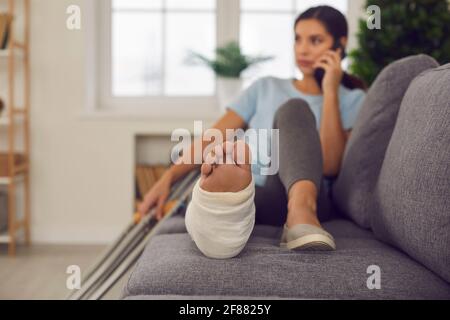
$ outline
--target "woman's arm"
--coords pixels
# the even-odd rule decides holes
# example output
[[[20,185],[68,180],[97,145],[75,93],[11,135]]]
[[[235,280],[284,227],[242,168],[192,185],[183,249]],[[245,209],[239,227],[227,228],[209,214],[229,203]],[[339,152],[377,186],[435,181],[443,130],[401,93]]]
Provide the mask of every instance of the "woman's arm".
[[[224,139],[226,138],[226,129],[243,129],[247,126],[245,122],[238,114],[231,110],[229,110],[211,127],[220,130]],[[178,180],[192,170],[199,166],[198,164],[173,164],[167,172],[171,177],[172,184]],[[194,163],[194,148],[195,142],[191,146],[191,159],[187,159],[189,163]],[[202,154],[206,146],[212,142],[210,141],[203,141],[202,146]]]
[[[338,92],[331,92],[324,93],[324,101],[321,119],[320,130],[320,136],[323,158],[323,170],[325,176],[336,176],[339,171],[343,154],[348,137],[350,133],[343,128],[340,113]]]
[[[151,208],[156,207],[155,216],[158,221],[164,216],[164,205],[170,193],[170,189],[171,185],[185,175],[190,171],[199,166],[199,164],[173,164],[151,188],[144,197],[138,208],[138,212],[143,216],[149,213]],[[225,136],[226,129],[233,129],[244,128],[246,124],[242,118],[233,111],[229,111],[212,127],[221,131],[224,138]],[[210,142],[208,141],[202,143],[202,155],[204,149]],[[194,149],[195,143],[190,146],[191,150],[191,155],[194,155]],[[192,158],[185,161],[189,163],[194,163]]]
[[[322,84],[324,97],[323,102],[322,113],[320,127],[320,136],[323,159],[323,174],[326,176],[336,176],[340,170],[341,162],[343,154],[349,133],[344,130],[341,119],[339,104],[339,88],[343,75],[343,71],[341,67],[341,61],[340,48],[336,51],[330,50],[323,55],[316,66],[323,67],[326,71]]]

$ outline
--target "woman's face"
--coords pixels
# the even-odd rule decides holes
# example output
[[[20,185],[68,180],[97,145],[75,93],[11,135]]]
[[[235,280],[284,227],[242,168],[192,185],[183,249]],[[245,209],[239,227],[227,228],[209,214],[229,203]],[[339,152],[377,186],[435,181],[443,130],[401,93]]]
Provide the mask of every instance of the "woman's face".
[[[330,50],[334,42],[332,35],[328,32],[320,21],[316,19],[306,19],[298,22],[295,28],[295,44],[294,46],[296,65],[304,75],[312,75],[314,71],[312,67],[315,62],[328,50]]]

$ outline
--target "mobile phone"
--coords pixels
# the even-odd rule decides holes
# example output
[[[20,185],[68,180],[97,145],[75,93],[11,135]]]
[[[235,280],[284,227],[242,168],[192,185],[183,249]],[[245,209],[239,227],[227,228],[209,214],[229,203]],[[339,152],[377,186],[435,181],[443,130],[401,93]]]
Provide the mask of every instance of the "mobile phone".
[[[325,70],[323,68],[319,67],[314,70],[314,77],[320,88],[322,91],[322,82],[325,74]],[[346,53],[339,40],[337,38],[334,43],[331,49],[332,50],[336,51],[339,48],[341,48],[341,59],[343,59],[346,57]]]

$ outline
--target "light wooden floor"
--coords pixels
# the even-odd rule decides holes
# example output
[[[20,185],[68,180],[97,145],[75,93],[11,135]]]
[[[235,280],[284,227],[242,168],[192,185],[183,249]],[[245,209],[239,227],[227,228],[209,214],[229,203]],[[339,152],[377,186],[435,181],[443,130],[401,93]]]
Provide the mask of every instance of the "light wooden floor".
[[[7,248],[3,243],[0,247],[0,299],[63,299],[70,293],[66,286],[66,279],[70,275],[66,274],[66,270],[69,265],[78,265],[81,269],[82,273],[88,269],[91,264],[95,261],[105,248],[104,246],[73,246],[51,245],[34,245],[30,247],[18,246],[17,255],[14,259],[7,256]],[[117,284],[104,299],[118,299],[127,276],[125,276],[120,283]]]

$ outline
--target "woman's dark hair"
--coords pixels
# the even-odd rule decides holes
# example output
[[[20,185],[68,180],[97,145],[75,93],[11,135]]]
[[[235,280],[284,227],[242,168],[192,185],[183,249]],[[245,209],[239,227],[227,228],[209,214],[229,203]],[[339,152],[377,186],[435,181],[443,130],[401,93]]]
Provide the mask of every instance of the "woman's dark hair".
[[[324,5],[325,6],[320,6],[312,7],[308,9],[299,15],[296,19],[294,25],[294,31],[299,21],[309,19],[316,19],[322,23],[326,29],[332,36],[335,41],[339,41],[343,37],[348,37],[348,26],[347,21],[344,15],[338,10],[332,7]],[[367,90],[367,86],[364,81],[354,76],[344,72],[342,82],[344,86],[350,89],[354,89],[358,88],[360,89]]]

